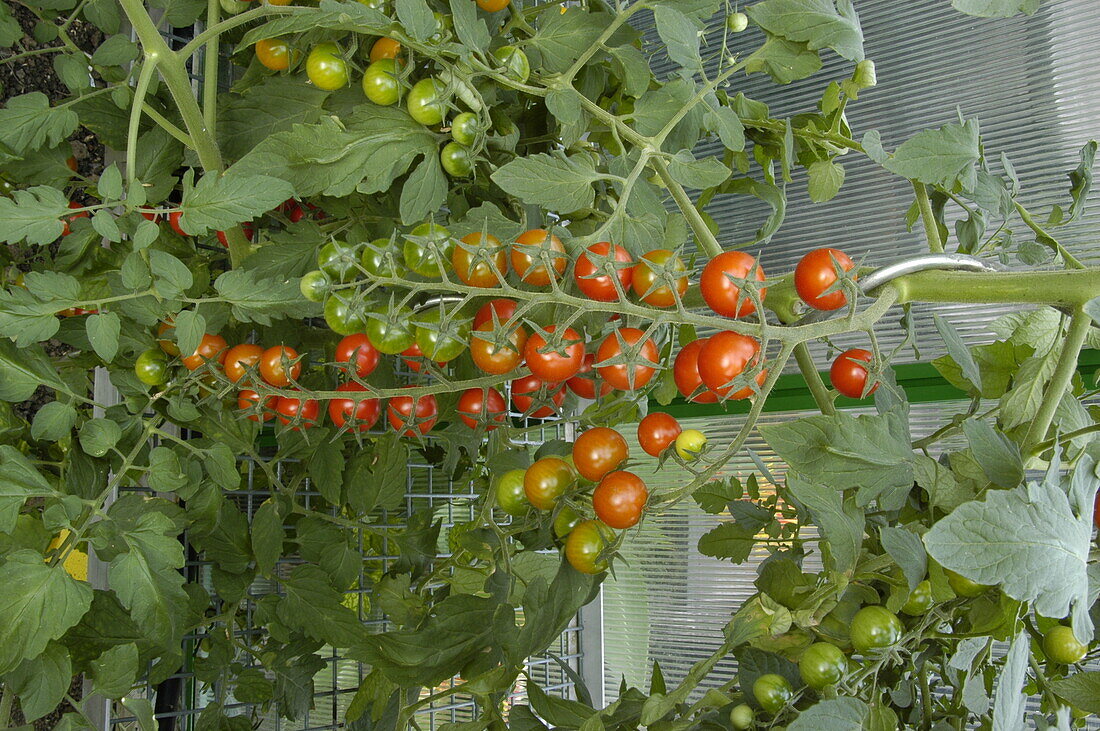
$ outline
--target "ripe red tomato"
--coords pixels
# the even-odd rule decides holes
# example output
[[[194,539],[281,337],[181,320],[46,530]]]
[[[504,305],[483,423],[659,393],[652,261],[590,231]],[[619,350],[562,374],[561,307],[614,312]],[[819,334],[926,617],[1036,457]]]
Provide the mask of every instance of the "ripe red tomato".
[[[508,253],[498,238],[490,234],[470,233],[463,237],[460,244],[454,247],[451,254],[453,267],[458,278],[467,286],[487,288],[492,287],[499,287],[507,273],[508,263]]]
[[[411,370],[418,373],[424,368],[427,361],[419,345],[414,342],[411,346],[400,352],[402,359]],[[437,362],[437,366],[442,368],[446,366],[446,363]]]
[[[593,507],[598,518],[611,528],[620,529],[630,528],[639,522],[647,501],[649,493],[644,481],[633,473],[626,471],[614,471],[603,477],[593,492]]]
[[[709,261],[702,272],[700,283],[703,298],[715,313],[728,317],[744,317],[756,311],[755,305],[747,295],[742,296],[742,289],[732,278],[742,280],[750,278],[750,271],[757,282],[765,282],[765,274],[754,257],[744,251],[731,251],[718,255]],[[766,292],[766,287],[761,287],[758,292],[762,301]]]
[[[568,535],[565,546],[566,559],[574,569],[584,574],[597,574],[607,570],[608,561],[606,556],[601,557],[615,538],[613,531],[599,520],[586,520],[577,524]]]
[[[600,242],[588,247],[578,258],[574,267],[574,278],[578,289],[590,299],[607,302],[619,300],[619,292],[615,286],[613,276],[606,273],[608,265],[614,266],[614,277],[618,278],[624,294],[629,291],[633,276],[632,258],[622,246],[614,245],[612,260],[605,258],[612,255],[612,244],[608,242]],[[629,266],[617,266],[624,264]]]
[[[415,402],[412,396],[402,396],[391,398],[387,406],[387,417],[391,426],[400,432],[402,436],[412,437],[417,435],[416,429],[422,435],[429,432],[438,419],[438,405],[434,395],[429,394],[418,398]]]
[[[246,376],[248,370],[255,367],[259,364],[264,351],[261,346],[253,344],[241,344],[231,348],[226,352],[224,362],[225,372],[230,381],[236,383]]]
[[[532,229],[520,235],[513,246],[510,255],[512,267],[523,282],[536,286],[548,286],[551,281],[551,274],[543,260],[541,250],[545,250],[555,279],[559,278],[565,271],[567,264],[564,245],[558,237],[543,229]]]
[[[380,401],[376,398],[370,398],[357,401],[352,398],[331,400],[328,405],[328,413],[334,425],[339,429],[343,429],[347,423],[354,419],[358,431],[366,431],[374,426],[380,415]],[[336,391],[359,393],[365,392],[367,388],[355,382],[348,382],[337,387]]]
[[[244,222],[241,226],[246,239],[251,243],[254,239],[254,225],[250,222]],[[228,239],[224,231],[218,230],[216,232],[216,236],[219,241],[224,247],[228,248],[229,244]]]
[[[508,322],[515,314],[517,307],[517,303],[509,299],[498,298],[490,301],[483,305],[476,313],[473,322],[474,329],[480,329],[481,325],[493,322],[493,314],[495,311],[497,320],[502,325]]]
[[[562,334],[562,352],[558,353],[553,346],[549,346],[545,337],[539,332],[534,333],[528,338],[524,348],[524,360],[534,376],[544,381],[558,383],[565,381],[576,374],[583,364],[584,350],[584,342],[580,335],[571,328],[566,328]],[[547,333],[556,333],[557,326],[551,325],[545,329]]]
[[[603,427],[595,427],[581,434],[572,445],[572,456],[577,470],[584,478],[594,482],[598,481],[610,472],[616,469],[628,458],[629,452],[625,439],[614,429]]]
[[[654,457],[658,457],[675,442],[682,430],[677,420],[671,415],[661,412],[652,412],[642,419],[638,426],[637,434],[640,445],[644,451]]]
[[[227,343],[225,339],[218,335],[207,334],[203,335],[199,345],[192,355],[182,358],[182,362],[189,370],[194,371],[208,361],[213,361],[220,365],[224,363],[227,353]]]
[[[751,386],[746,386],[734,393],[730,394],[731,388],[727,385],[756,361],[759,355],[759,342],[752,338],[732,331],[723,331],[711,336],[701,349],[698,358],[698,371],[703,383],[720,397],[727,397],[738,400],[750,397],[753,393]],[[766,371],[761,371],[756,380],[758,384],[762,384],[766,377]]]
[[[830,380],[834,388],[842,394],[850,398],[862,399],[868,376],[867,368],[854,361],[872,362],[873,354],[865,349],[851,349],[839,355],[833,363],[830,369]],[[877,383],[868,394],[873,393],[878,387]]]
[[[685,275],[674,280],[675,292],[667,283],[663,284],[658,271],[650,267],[649,263],[656,265],[658,269],[667,268],[672,272],[686,272],[686,264],[671,251],[666,249],[658,249],[646,253],[634,268],[632,278],[633,289],[638,297],[644,302],[655,307],[673,307],[676,303],[678,295],[682,297],[688,289],[688,277]]]
[[[258,407],[261,400],[259,395],[256,391],[249,389],[244,389],[238,392],[238,409],[252,412],[246,417],[250,420],[266,422],[274,418],[274,409],[276,408],[279,397],[274,395],[270,396],[265,399],[262,407]],[[260,416],[256,414],[257,407],[260,411]]]
[[[304,217],[304,210],[298,200],[292,198],[285,201],[278,206],[277,210],[285,214],[290,222],[295,223],[301,221]]]
[[[596,389],[598,376],[594,371],[595,355],[591,353],[586,353],[581,367],[576,375],[567,380],[566,384],[571,391],[580,397],[593,400],[597,398]],[[601,396],[608,395],[613,389],[611,385],[599,378],[599,392]]]
[[[570,465],[559,457],[545,457],[534,462],[526,471],[524,477],[524,488],[528,501],[539,510],[552,510],[560,497],[576,482],[576,474]]]
[[[795,286],[800,298],[813,309],[832,311],[847,305],[847,299],[843,290],[839,289],[828,294],[821,294],[839,280],[834,262],[844,271],[849,271],[854,268],[854,263],[843,251],[831,248],[821,248],[810,251],[802,258],[795,269]]]
[[[674,379],[680,393],[689,400],[698,403],[715,403],[718,399],[718,395],[705,387],[699,374],[699,354],[707,341],[706,337],[694,341],[683,347],[677,355],[674,362]]]
[[[296,380],[300,375],[302,368],[301,362],[296,360],[298,356],[297,351],[291,347],[279,345],[269,348],[263,352],[260,360],[259,367],[262,378],[270,385],[281,388],[289,386],[292,380]]]
[[[376,348],[371,344],[369,339],[364,333],[356,333],[342,338],[336,346],[335,355],[335,362],[348,365],[340,369],[347,372],[354,360],[354,369],[357,376],[364,379],[373,372],[379,363],[380,355]]]
[[[655,373],[655,366],[659,361],[659,352],[652,339],[646,339],[636,356],[637,363],[632,366],[624,364],[598,365],[624,353],[624,346],[631,349],[645,338],[645,332],[636,328],[622,328],[606,337],[598,348],[595,359],[597,371],[604,380],[614,388],[621,390],[631,390],[643,388],[651,380]],[[655,365],[644,365],[647,361]]]
[[[295,432],[302,428],[310,428],[319,424],[319,401],[312,399],[302,400],[298,398],[288,397],[279,397],[275,408],[279,415],[279,421],[284,425],[296,423],[292,428]]]
[[[457,411],[463,423],[472,429],[485,425],[487,431],[492,431],[505,421],[507,414],[507,405],[501,393],[493,388],[471,388],[463,392],[459,399],[457,406]]]
[[[557,383],[547,384],[533,375],[511,381],[511,396],[512,402],[518,412],[533,418],[547,418],[561,409],[565,396],[565,386]],[[542,404],[528,414],[537,401]],[[555,405],[557,409],[552,408],[550,404]]]
[[[182,210],[174,210],[169,213],[169,219],[170,227],[178,234],[185,237],[191,235],[184,231],[180,223],[180,219],[182,215]]]
[[[473,362],[483,372],[493,375],[501,375],[511,372],[522,363],[524,347],[528,339],[526,331],[522,326],[515,326],[498,349],[495,338],[496,334],[492,322],[487,322],[477,327],[472,335],[470,343],[470,351]]]

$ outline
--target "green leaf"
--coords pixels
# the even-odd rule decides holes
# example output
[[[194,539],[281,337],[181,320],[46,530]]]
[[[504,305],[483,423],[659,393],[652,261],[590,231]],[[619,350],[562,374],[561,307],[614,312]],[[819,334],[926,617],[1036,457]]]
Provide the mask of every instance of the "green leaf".
[[[1001,427],[1007,429],[1029,422],[1035,417],[1041,407],[1046,385],[1056,370],[1058,361],[1057,352],[1053,349],[1047,352],[1033,356],[1024,361],[1013,378],[1013,387],[1001,397],[999,420]]]
[[[611,49],[611,55],[618,68],[618,73],[623,81],[623,92],[628,96],[637,97],[646,91],[649,85],[652,75],[648,60],[641,50],[631,45],[623,45]]]
[[[1040,0],[952,0],[952,6],[957,10],[968,15],[992,18],[1006,18],[1022,13],[1028,15],[1034,14],[1039,8]]]
[[[811,76],[821,69],[822,63],[818,52],[808,49],[806,44],[789,40],[770,34],[762,47],[748,57],[745,63],[746,73],[766,72],[776,83],[785,84]]]
[[[456,34],[462,43],[471,48],[486,48],[490,45],[491,37],[484,21],[478,17],[475,6],[464,0],[450,0],[451,15]]]
[[[743,488],[738,478],[729,478],[725,480],[713,480],[704,484],[692,493],[692,497],[702,510],[709,514],[717,515],[724,511],[731,502],[740,499],[743,494]]]
[[[809,185],[809,195],[811,200],[816,203],[827,202],[837,195],[845,179],[845,170],[843,166],[830,160],[821,160],[811,163],[807,170]]]
[[[1081,164],[1068,174],[1071,184],[1070,192],[1072,199],[1068,217],[1060,223],[1064,225],[1076,221],[1084,212],[1085,206],[1092,186],[1093,176],[1093,168],[1097,151],[1098,143],[1094,140],[1087,143],[1080,151]],[[1034,0],[1037,4],[1038,0]]]
[[[864,720],[868,717],[870,710],[866,703],[857,698],[843,697],[820,701],[799,713],[798,717],[787,727],[789,731],[864,731]]]
[[[13,16],[7,5],[0,7],[0,47],[8,48],[24,37],[24,33],[20,24]]]
[[[977,120],[968,120],[963,123],[950,123],[937,130],[923,130],[902,144],[896,151],[893,157],[883,164],[886,169],[897,174],[917,181],[950,189],[961,183],[965,190],[972,190],[976,184],[976,164],[980,157],[979,136],[979,126]]]
[[[0,143],[19,155],[47,146],[52,147],[57,146],[76,130],[80,120],[71,106],[52,107],[46,95],[39,91],[10,98],[0,110]]]
[[[176,181],[174,173],[183,162],[183,147],[181,143],[165,131],[159,125],[155,125],[139,137],[135,167],[136,175],[143,185],[147,203],[156,204],[164,200],[172,190]],[[307,95],[307,90],[299,87],[300,94]],[[219,116],[225,113],[219,107]]]
[[[27,458],[10,445],[0,445],[0,533],[10,533],[17,523],[18,515],[26,500],[30,498],[39,498],[57,495],[56,491]]]
[[[87,335],[92,346],[98,356],[106,363],[110,363],[114,358],[118,350],[121,330],[121,320],[115,312],[105,312],[87,316],[86,322]]]
[[[193,276],[190,269],[179,259],[167,252],[152,248],[148,253],[151,270],[155,279],[155,285],[159,294],[164,297],[178,296],[193,285]]]
[[[448,189],[447,179],[443,172],[439,156],[434,154],[424,155],[422,161],[409,176],[402,187],[399,205],[401,220],[406,224],[410,225],[422,220],[440,209],[446,200]]]
[[[927,571],[927,554],[920,537],[906,528],[899,526],[885,526],[880,529],[880,535],[882,546],[887,552],[902,569],[911,592],[925,578]]]
[[[766,0],[746,8],[748,16],[770,34],[806,44],[812,52],[829,47],[846,59],[856,62],[864,59],[863,36],[858,17],[850,0],[823,0]]]
[[[26,400],[42,385],[59,390],[67,390],[51,361],[39,345],[27,345],[20,347],[4,339],[0,339],[0,400],[10,402],[18,402]]]
[[[320,443],[308,459],[308,470],[314,486],[327,501],[333,505],[342,505],[342,481],[345,463],[342,451],[342,445],[338,442],[329,441]]]
[[[702,66],[699,50],[700,39],[699,33],[703,28],[702,24],[687,16],[672,6],[660,5],[653,10],[657,30],[670,59],[679,66],[691,71],[701,70]]]
[[[338,648],[358,648],[363,642],[368,632],[360,622],[356,613],[341,604],[342,594],[332,588],[325,573],[318,567],[306,564],[298,567],[282,582],[287,594],[278,604],[278,614],[280,621],[310,637],[326,642]]]
[[[85,4],[83,12],[85,19],[92,23],[107,35],[118,33],[121,23],[121,16],[120,7],[115,3],[108,0],[92,0]]]
[[[969,442],[971,450],[986,476],[994,484],[1003,488],[1012,488],[1021,484],[1024,479],[1024,466],[1019,446],[997,431],[987,422],[971,418],[963,422],[963,428]]]
[[[529,678],[526,687],[531,706],[538,715],[556,727],[565,728],[580,728],[589,717],[593,715],[596,711],[590,707],[577,701],[547,695],[537,684],[534,680]]]
[[[745,246],[768,241],[780,228],[785,218],[786,200],[784,189],[771,184],[754,180],[748,177],[728,180],[722,187],[722,192],[741,195],[752,195],[770,206],[771,212],[762,225],[757,230],[753,239],[740,245]]]
[[[1021,630],[1014,640],[1006,657],[1005,664],[997,680],[993,712],[993,722],[992,727],[994,731],[1010,731],[1024,727],[1024,716],[1027,700],[1024,690],[1030,654],[1030,636],[1025,630]]]
[[[117,444],[122,435],[120,426],[114,421],[104,418],[95,418],[84,423],[81,428],[79,434],[80,443],[85,452],[95,457],[103,457]]]
[[[849,573],[853,571],[859,558],[864,536],[865,520],[863,510],[857,507],[851,498],[846,499],[843,494],[835,489],[804,480],[796,474],[788,473],[787,486],[793,496],[809,513],[813,521],[819,528],[832,563],[832,569],[840,573]],[[821,479],[823,475],[815,474],[815,478]]]
[[[315,124],[324,112],[322,104],[330,93],[311,85],[304,85],[298,77],[277,75],[266,78],[237,94],[227,94],[219,98],[218,134],[220,143],[229,159],[239,159],[271,135],[290,131],[297,124]],[[150,182],[139,172],[139,178],[146,182]]]
[[[934,322],[937,329],[946,346],[948,354],[960,368],[963,376],[981,392],[982,388],[981,372],[964,342],[950,322],[942,317],[937,312],[934,316]]]
[[[87,583],[75,581],[61,565],[49,566],[38,551],[20,550],[7,556],[4,564],[0,566],[0,584],[6,588],[0,595],[0,674],[7,674],[16,668],[24,659],[37,657],[44,651],[49,641],[58,639],[86,613],[92,601],[92,589]]]
[[[1068,677],[1049,680],[1049,683],[1055,694],[1080,710],[1095,714],[1100,714],[1100,671],[1085,671],[1076,673]]]
[[[544,13],[539,17],[541,22],[536,34],[529,42],[531,47],[537,49],[542,57],[543,71],[550,73],[564,73],[588,47],[594,43],[610,22],[610,16],[602,13],[589,13],[580,8],[571,8],[571,12],[563,13]]]
[[[236,269],[225,272],[215,280],[214,286],[220,296],[229,301],[234,319],[243,322],[255,322],[262,325],[270,325],[273,320],[288,317],[302,317],[304,313],[315,312],[316,308],[303,301],[297,282],[290,280],[262,279],[249,270]]]
[[[91,663],[91,671],[95,692],[110,698],[121,698],[129,692],[136,681],[139,671],[137,646],[132,642],[112,647]]]
[[[100,210],[92,214],[91,224],[94,230],[102,236],[112,242],[116,243],[122,241],[122,236],[114,217],[107,210]]]
[[[998,341],[991,343],[972,347],[967,349],[972,359],[981,373],[981,397],[991,399],[998,399],[1006,392],[1014,375],[1025,360],[1032,355],[1033,349],[1026,345],[1018,345],[1004,341]],[[963,370],[949,354],[933,360],[932,364],[942,376],[954,386],[965,392],[977,393],[977,389],[963,374]]]
[[[880,131],[876,130],[869,130],[862,138],[861,144],[868,156],[875,162],[881,165],[885,163],[889,156],[884,149],[882,144]]]
[[[56,401],[44,405],[35,415],[31,425],[31,437],[36,440],[58,441],[64,437],[69,435],[78,418],[76,410],[72,405]]]
[[[784,423],[761,425],[760,430],[767,442],[786,463],[800,475],[809,476],[838,490],[858,488],[857,504],[863,507],[890,489],[911,486],[913,480],[912,451],[907,434],[901,432],[893,415],[868,415],[856,417],[841,413],[833,416],[814,416]]]
[[[543,152],[528,157],[515,159],[496,170],[491,176],[492,180],[506,192],[519,198],[526,203],[543,206],[552,210],[566,213],[589,207],[593,204],[595,193],[592,184],[601,179],[587,158],[578,156],[570,159],[563,154],[551,155]]]
[[[733,522],[723,522],[699,538],[698,549],[702,555],[731,560],[737,565],[748,559],[756,542],[756,531],[750,530]]]
[[[1076,612],[1087,612],[1088,579],[1087,570],[1092,528],[1090,515],[1075,514],[1065,489],[1049,480],[1022,485],[1012,490],[990,490],[983,500],[966,503],[936,523],[923,538],[929,555],[943,566],[979,583],[1000,586],[1005,594],[1020,601],[1033,602],[1034,611],[1049,617],[1065,617],[1073,604]],[[1090,496],[1095,493],[1098,480],[1091,471],[1096,463],[1083,456],[1073,478],[1087,483]]]
[[[673,118],[679,116],[685,107],[690,105],[690,110],[675,126],[662,145],[663,149],[670,151],[693,148],[698,139],[698,133],[706,107],[701,104],[693,104],[697,89],[693,83],[684,79],[676,79],[656,89],[648,91],[637,100],[633,116],[635,129],[642,135],[653,136],[660,134]]]
[[[717,186],[729,178],[731,171],[717,158],[709,156],[697,161],[691,151],[685,149],[678,152],[669,163],[669,171],[672,177],[687,188],[701,190]]]
[[[257,570],[265,576],[272,576],[278,558],[282,555],[283,543],[285,535],[282,518],[277,503],[267,499],[257,510],[252,519],[251,541],[253,552],[256,558]]]
[[[98,182],[97,189],[100,198],[106,200],[117,200],[121,199],[124,191],[121,173],[118,167],[115,163],[111,163],[102,173]]]
[[[147,698],[123,698],[121,702],[136,717],[141,731],[158,731],[158,725],[154,719],[152,703]]]
[[[99,66],[121,66],[136,60],[140,56],[140,51],[137,45],[129,39],[128,35],[113,35],[106,38],[103,43],[98,46],[92,55],[91,60],[92,64]]]
[[[33,722],[55,709],[64,699],[72,681],[72,667],[69,653],[65,647],[55,642],[50,642],[43,653],[37,657],[25,660],[8,678],[12,690],[19,696],[20,706],[26,722]]]
[[[61,191],[51,187],[38,186],[23,190],[17,190],[12,193],[12,198],[0,197],[0,240],[15,244],[26,240],[29,244],[46,245],[51,243],[61,236],[65,225],[61,219],[69,212],[68,200]]]
[[[745,149],[745,136],[744,127],[736,112],[730,107],[719,104],[712,94],[705,98],[709,108],[704,116],[703,123],[708,130],[717,134],[726,148],[734,152],[739,152]]]
[[[395,0],[395,6],[398,17],[402,24],[412,37],[418,40],[425,40],[437,31],[437,23],[432,12],[424,0]]]
[[[548,92],[545,98],[546,107],[562,125],[570,125],[579,123],[583,117],[580,94],[571,87],[563,89],[553,89]]]
[[[207,457],[203,464],[208,475],[221,487],[228,490],[235,490],[239,487],[241,479],[240,469],[233,450],[229,445],[222,443],[217,443],[205,452]]]
[[[212,230],[225,230],[241,222],[248,221],[274,208],[294,195],[294,190],[285,180],[265,175],[234,174],[232,169],[224,175],[207,174],[200,179],[193,189],[185,187],[181,208],[183,212],[180,223],[183,229],[193,235],[200,235]]]
[[[272,698],[274,694],[274,687],[272,683],[259,668],[248,668],[237,674],[233,688],[233,696],[242,703],[255,704],[262,703]]]
[[[206,322],[204,317],[195,310],[183,310],[176,315],[173,323],[174,325],[175,338],[181,354],[194,354],[206,333]]]

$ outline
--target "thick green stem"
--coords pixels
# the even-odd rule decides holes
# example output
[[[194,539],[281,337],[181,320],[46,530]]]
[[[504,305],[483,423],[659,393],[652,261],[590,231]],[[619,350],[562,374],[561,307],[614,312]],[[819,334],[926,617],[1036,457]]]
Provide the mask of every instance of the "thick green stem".
[[[203,112],[205,125],[208,130],[216,130],[216,116],[219,70],[218,66],[219,56],[220,34],[213,34],[206,43],[204,59],[203,100]],[[220,0],[208,0],[207,17],[207,27],[216,27],[220,18]]]
[[[185,60],[195,53],[210,40],[219,37],[226,32],[240,26],[248,23],[257,18],[269,15],[282,15],[309,12],[308,8],[289,6],[264,5],[226,19],[213,25],[210,25],[180,49],[178,53],[181,58]]]
[[[1078,309],[1072,317],[1055,372],[1045,392],[1040,410],[1031,423],[1023,443],[1025,447],[1022,451],[1026,455],[1034,456],[1034,447],[1045,438],[1056,411],[1076,372],[1079,355],[1092,324],[1092,318],[1082,309]]]
[[[836,407],[828,389],[825,385],[811,355],[807,343],[800,343],[794,347],[794,357],[810,391],[818,407],[823,414],[832,415],[836,414]]]
[[[1024,206],[1017,201],[1014,201],[1014,206],[1024,222],[1036,235],[1039,242],[1052,248],[1057,254],[1061,255],[1068,267],[1075,269],[1082,269],[1086,267],[1071,254],[1055,239],[1038,224]]]
[[[941,253],[945,251],[944,243],[941,239],[938,224],[933,213],[929,196],[926,186],[918,181],[912,182],[929,249],[933,253]]]
[[[571,83],[574,77],[580,70],[603,46],[634,13],[648,6],[643,2],[638,2],[617,15],[614,19],[594,42],[582,53],[568,70],[563,74],[562,78],[565,83]]]
[[[891,283],[899,292],[898,304],[921,301],[926,302],[1001,304],[1035,304],[1075,308],[1100,295],[1100,269],[1091,268],[1079,270],[1014,272],[965,272],[925,271],[904,276]]]
[[[710,257],[718,256],[724,251],[682,186],[672,177],[665,162],[659,158],[655,157],[651,159],[651,164],[663,181],[694,232],[699,247]]]
[[[136,160],[141,116],[145,105],[144,100],[157,66],[157,59],[147,59],[141,68],[131,104],[127,141],[126,158],[126,169],[128,184],[128,189],[132,190],[136,182],[137,170]]]
[[[194,144],[188,135],[146,102],[142,105],[143,112],[173,137],[189,148],[193,148]]]

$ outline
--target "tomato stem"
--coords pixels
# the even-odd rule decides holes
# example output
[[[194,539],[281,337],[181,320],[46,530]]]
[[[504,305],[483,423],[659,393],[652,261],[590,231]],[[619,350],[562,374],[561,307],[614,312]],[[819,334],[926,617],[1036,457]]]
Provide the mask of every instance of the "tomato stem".
[[[942,253],[946,250],[940,235],[939,227],[932,210],[930,198],[925,184],[914,179],[912,183],[921,217],[929,250],[933,253]]]
[[[1035,449],[1039,442],[1044,439],[1059,405],[1076,372],[1079,355],[1092,325],[1092,318],[1082,309],[1078,309],[1072,317],[1055,372],[1045,392],[1041,406],[1030,426],[1024,439],[1022,452],[1027,457],[1035,456]]]
[[[805,381],[816,403],[823,414],[832,416],[837,412],[833,399],[816,366],[807,344],[803,342],[794,347],[794,356]]]
[[[666,164],[662,159],[655,157],[649,161],[667,187],[695,234],[697,243],[709,258],[724,253],[722,248],[682,186],[671,175]]]
[[[217,105],[220,33],[211,35],[205,47],[203,89],[203,114],[206,130],[215,130],[217,121],[216,115]],[[207,7],[207,27],[216,27],[220,19],[220,0],[208,0]]]

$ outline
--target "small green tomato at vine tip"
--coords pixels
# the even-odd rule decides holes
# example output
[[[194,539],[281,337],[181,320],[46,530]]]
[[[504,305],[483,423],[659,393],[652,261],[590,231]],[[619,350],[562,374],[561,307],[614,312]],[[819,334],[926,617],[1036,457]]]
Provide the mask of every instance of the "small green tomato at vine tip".
[[[733,728],[738,731],[743,731],[749,729],[753,726],[755,714],[751,706],[747,704],[741,704],[730,710],[730,722]]]
[[[675,444],[676,452],[683,461],[692,461],[697,458],[704,448],[707,442],[707,438],[701,431],[693,429],[688,429],[683,431],[676,437]]]
[[[516,517],[522,517],[531,509],[531,505],[526,496],[524,486],[524,478],[525,470],[521,469],[507,471],[496,483],[496,497],[497,505],[507,514]]]
[[[877,75],[875,65],[873,61],[869,59],[865,59],[857,63],[853,77],[853,80],[860,89],[866,89],[871,88],[877,85]]]
[[[767,712],[774,715],[784,707],[793,695],[793,690],[789,681],[781,675],[770,673],[759,676],[753,684],[753,695],[761,707]]]
[[[850,628],[850,636],[853,647],[859,652],[864,653],[875,650],[881,650],[895,645],[901,639],[903,628],[901,621],[897,616],[884,607],[877,605],[865,606],[853,617]]]
[[[740,33],[747,29],[749,21],[748,16],[742,12],[736,12],[730,14],[727,18],[727,26],[728,30],[734,33]]]
[[[1048,659],[1054,662],[1064,664],[1074,664],[1080,662],[1088,652],[1088,647],[1079,641],[1074,634],[1072,628],[1064,625],[1059,625],[1050,629],[1043,638],[1043,649]]]

